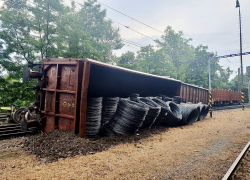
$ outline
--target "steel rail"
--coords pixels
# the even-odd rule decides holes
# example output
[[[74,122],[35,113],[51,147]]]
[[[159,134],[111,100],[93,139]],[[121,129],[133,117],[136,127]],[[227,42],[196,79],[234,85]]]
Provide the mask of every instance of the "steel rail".
[[[247,144],[236,159],[227,172],[222,179],[223,180],[227,180],[231,178],[232,176],[233,175],[234,175],[241,161],[244,157],[249,149],[250,145],[250,140]]]
[[[226,106],[214,106],[213,109],[214,111],[225,110],[237,109],[241,109],[242,107],[242,105],[236,105],[228,106],[230,105]],[[248,104],[247,106],[244,107],[246,108],[250,108]]]
[[[29,131],[25,132],[21,131],[21,129],[20,124],[15,124],[17,125],[4,125],[0,126],[0,140],[1,140],[11,137],[15,137],[28,134],[32,133],[32,131]]]

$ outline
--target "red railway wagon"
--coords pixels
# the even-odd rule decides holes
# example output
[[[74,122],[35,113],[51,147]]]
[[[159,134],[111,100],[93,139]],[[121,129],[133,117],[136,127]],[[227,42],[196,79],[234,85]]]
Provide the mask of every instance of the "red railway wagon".
[[[230,101],[233,103],[240,103],[242,99],[241,96],[241,92],[239,91],[231,91]]]
[[[72,130],[81,137],[85,137],[86,127],[87,98],[92,97],[129,97],[133,93],[138,93],[141,97],[150,96],[156,96],[159,94],[163,94],[167,96],[182,96],[185,103],[186,101],[195,103],[202,102],[206,104],[208,103],[208,90],[194,86],[182,83],[181,81],[170,78],[135,71],[120,67],[107,64],[89,59],[78,59],[49,58],[43,59],[39,66],[39,72],[34,72],[27,69],[24,73],[24,79],[34,78],[38,78],[38,84],[36,88],[37,94],[37,99],[36,103],[37,107],[35,119],[38,121],[43,131],[46,132],[52,131],[56,128],[64,130]],[[29,122],[25,120],[21,122]]]
[[[241,101],[241,92],[235,92],[231,90],[217,89],[213,89],[215,90],[212,90],[213,103],[215,104],[232,103],[240,103]]]
[[[163,94],[169,96],[180,96],[181,81],[169,78],[148,74],[131,70],[116,66],[111,65],[88,59],[60,59],[52,58],[50,59],[43,59],[40,65],[40,72],[35,73],[31,72],[33,78],[39,78],[39,90],[37,94],[37,98],[39,102],[39,116],[43,122],[42,123],[42,129],[46,132],[53,131],[55,128],[67,130],[72,130],[77,134],[79,133],[81,137],[85,137],[86,123],[86,119],[87,97],[128,97],[132,93],[137,93],[143,96],[155,96],[159,94]],[[42,71],[42,77],[40,75]]]
[[[182,83],[181,85],[181,89],[180,96],[183,98],[183,102],[188,102],[197,103],[202,102],[204,104],[208,104],[209,98],[209,90],[204,88],[199,87],[194,85],[191,85],[186,83]]]

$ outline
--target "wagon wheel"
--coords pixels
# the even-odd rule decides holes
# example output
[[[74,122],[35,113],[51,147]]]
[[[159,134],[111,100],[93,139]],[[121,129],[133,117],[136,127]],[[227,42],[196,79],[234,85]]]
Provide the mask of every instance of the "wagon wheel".
[[[14,114],[13,119],[15,123],[19,124],[21,120],[20,116],[22,111],[26,109],[24,108],[20,108],[16,110]]]

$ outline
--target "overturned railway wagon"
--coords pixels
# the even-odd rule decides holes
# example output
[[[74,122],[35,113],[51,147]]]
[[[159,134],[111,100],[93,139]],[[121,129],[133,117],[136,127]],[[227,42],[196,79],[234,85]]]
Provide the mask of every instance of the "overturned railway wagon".
[[[196,103],[202,102],[204,104],[208,104],[208,99],[209,93],[208,89],[207,89],[193,85],[188,84],[186,83],[182,83],[181,86],[180,96],[184,99],[181,100],[185,103],[189,102]]]
[[[196,103],[200,101],[207,104],[208,100],[208,91],[200,88],[185,84],[180,81],[170,78],[163,77],[131,70],[116,66],[111,65],[88,59],[61,59],[52,58],[48,59],[43,59],[40,65],[40,72],[23,73],[30,78],[38,78],[37,97],[39,112],[39,117],[41,120],[42,128],[44,132],[52,131],[56,128],[66,130],[72,130],[81,137],[85,137],[86,131],[86,122],[87,98],[98,97],[129,97],[133,93],[138,93],[141,97],[152,96],[156,96],[159,94],[163,94],[167,96],[183,96],[184,100]],[[198,93],[198,99],[196,97]]]

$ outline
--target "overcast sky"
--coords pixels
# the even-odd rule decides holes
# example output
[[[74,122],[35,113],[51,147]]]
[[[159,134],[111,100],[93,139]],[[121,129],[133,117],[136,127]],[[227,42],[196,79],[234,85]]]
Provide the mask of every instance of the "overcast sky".
[[[176,0],[153,0],[149,1],[141,0],[99,0],[99,2],[111,7],[158,30],[163,31],[168,25],[172,26],[174,30],[179,31],[179,30],[183,31],[186,38],[191,38],[194,40],[190,43],[195,46],[200,45],[198,44],[208,45],[209,51],[216,52],[220,55],[225,55],[235,53],[239,53],[239,9],[235,8],[236,2],[235,0]],[[125,25],[154,39],[160,38],[162,34],[110,9],[104,6],[102,7],[107,9],[107,16],[112,19]],[[250,28],[250,0],[240,0],[242,19],[243,49],[243,52],[250,51],[250,33],[248,33]],[[130,40],[143,45],[154,44],[154,42],[150,39],[134,32],[118,24],[114,23],[115,26],[120,27],[122,38]],[[220,64],[224,67],[230,66],[229,67],[236,72],[240,64],[240,57],[232,57],[234,58],[222,59],[220,60]],[[137,47],[132,47],[126,46],[115,53],[118,55],[129,50],[137,52]],[[246,70],[245,66],[250,66],[250,55],[243,56],[244,74]],[[82,3],[85,1],[77,0],[77,2]],[[235,72],[231,78],[235,76]]]

